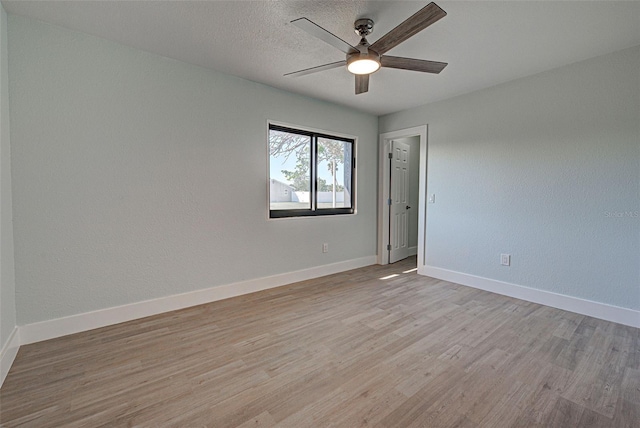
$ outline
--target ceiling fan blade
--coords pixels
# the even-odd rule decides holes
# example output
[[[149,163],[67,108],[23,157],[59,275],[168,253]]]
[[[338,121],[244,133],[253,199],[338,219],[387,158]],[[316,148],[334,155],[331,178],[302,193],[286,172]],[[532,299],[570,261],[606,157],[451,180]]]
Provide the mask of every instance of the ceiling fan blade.
[[[345,41],[306,18],[300,18],[295,20],[291,21],[292,24],[323,41],[347,54],[358,52],[358,50]]]
[[[369,86],[369,79],[370,75],[368,74],[366,75],[355,75],[355,94],[357,95],[359,94],[368,92]]]
[[[338,61],[339,62],[330,63],[318,66],[289,73],[288,73],[283,76],[289,76],[296,77],[310,74],[318,72],[335,68],[346,65],[346,60]]]
[[[371,49],[381,55],[429,26],[445,16],[446,12],[437,5],[432,2],[420,10],[389,32],[383,36],[370,46]]]
[[[382,67],[401,69],[438,74],[448,65],[448,63],[401,57],[389,56],[382,56],[380,59]]]

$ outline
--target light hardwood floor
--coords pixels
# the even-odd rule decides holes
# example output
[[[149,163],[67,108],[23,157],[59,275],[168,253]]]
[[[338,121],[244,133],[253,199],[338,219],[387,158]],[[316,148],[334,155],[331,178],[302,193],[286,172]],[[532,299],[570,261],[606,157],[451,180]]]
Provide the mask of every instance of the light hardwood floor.
[[[415,264],[414,258],[388,266],[373,266],[22,347],[0,393],[0,420],[2,427],[88,427],[111,426],[176,427],[358,427],[640,427],[640,330],[633,328],[408,273]]]

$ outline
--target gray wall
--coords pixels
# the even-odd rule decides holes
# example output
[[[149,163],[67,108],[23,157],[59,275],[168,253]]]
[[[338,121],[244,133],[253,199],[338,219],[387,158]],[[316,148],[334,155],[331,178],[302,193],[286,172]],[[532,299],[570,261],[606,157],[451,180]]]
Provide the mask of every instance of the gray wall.
[[[435,205],[428,205],[426,255],[428,265],[632,309],[640,308],[640,47],[635,47],[448,100],[381,117],[380,132],[388,132],[425,124],[429,125],[428,192],[437,194]],[[499,266],[499,253],[512,254],[512,267]]]
[[[14,258],[12,212],[11,169],[10,137],[9,126],[8,66],[7,43],[7,15],[0,4],[0,151],[0,349],[3,349],[16,325]]]
[[[255,278],[374,255],[376,250],[377,117],[299,96],[18,16],[9,16],[9,54],[15,239],[16,301],[19,325]],[[357,215],[306,219],[267,220],[267,119],[357,136]],[[321,242],[328,242],[330,251],[322,255]]]

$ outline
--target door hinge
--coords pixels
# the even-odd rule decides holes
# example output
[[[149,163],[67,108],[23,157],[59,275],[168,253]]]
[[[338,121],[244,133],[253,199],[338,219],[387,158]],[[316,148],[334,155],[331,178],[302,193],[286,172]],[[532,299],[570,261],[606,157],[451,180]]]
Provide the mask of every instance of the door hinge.
[[[391,244],[388,244],[387,246],[387,250],[390,251],[391,251],[392,247]]]
[[[392,200],[390,197],[387,201],[387,203],[390,207],[392,204]]]
[[[393,158],[393,153],[389,152],[388,154],[388,158],[391,159]]]

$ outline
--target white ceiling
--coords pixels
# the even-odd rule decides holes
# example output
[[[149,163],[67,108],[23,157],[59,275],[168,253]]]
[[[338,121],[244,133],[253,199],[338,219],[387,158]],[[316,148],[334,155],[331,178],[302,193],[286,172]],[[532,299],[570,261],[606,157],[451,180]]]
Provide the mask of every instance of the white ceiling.
[[[446,17],[389,52],[393,55],[448,62],[449,66],[439,75],[434,75],[395,69],[383,69],[372,75],[369,93],[354,95],[354,78],[344,67],[301,77],[283,77],[285,73],[344,59],[344,54],[288,23],[295,18],[305,17],[355,45],[359,41],[352,29],[354,19],[366,17],[375,20],[374,33],[368,38],[371,43],[428,3],[428,1],[308,1],[294,0],[272,1],[237,1],[125,1],[1,1],[7,12],[30,17],[118,42],[130,46],[297,93],[341,104],[378,115],[389,113],[448,98],[589,58],[640,44],[640,1],[623,2],[613,1],[436,1],[448,13]]]

